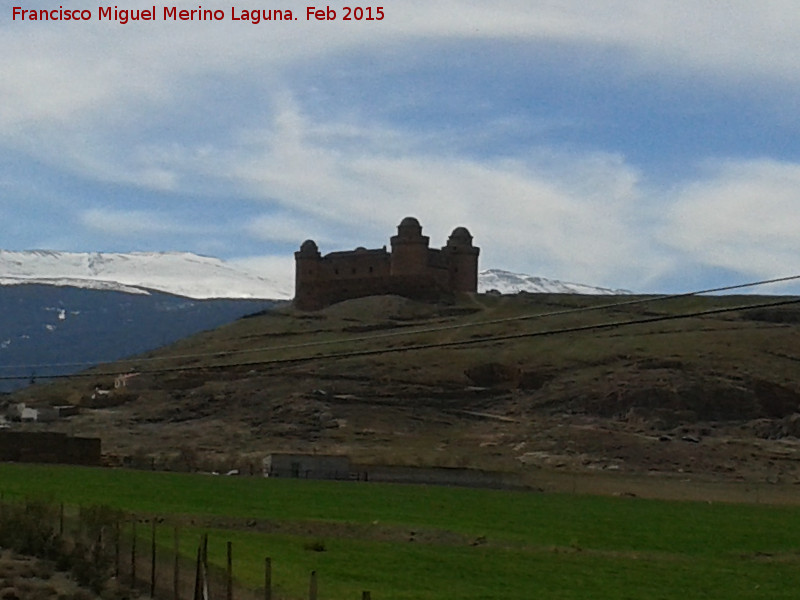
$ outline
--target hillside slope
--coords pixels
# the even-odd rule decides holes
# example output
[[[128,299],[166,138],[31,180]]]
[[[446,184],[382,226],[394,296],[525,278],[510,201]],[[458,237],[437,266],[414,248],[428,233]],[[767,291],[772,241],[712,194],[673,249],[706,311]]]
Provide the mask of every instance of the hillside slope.
[[[45,375],[72,373],[85,368],[160,347],[197,332],[212,329],[246,315],[276,305],[273,300],[221,299],[195,300],[157,292],[129,293],[117,290],[28,284],[0,287],[0,393],[26,386],[29,380]]]
[[[594,324],[646,320],[776,300],[760,297],[684,298],[590,309],[637,299],[553,294],[512,296],[476,295],[456,306],[430,306],[391,296],[347,301],[316,313],[268,312],[190,338],[147,356],[148,362],[121,362],[111,371],[142,371],[108,408],[89,410],[56,428],[103,437],[105,451],[122,456],[150,456],[159,465],[171,467],[204,457],[235,466],[242,456],[258,457],[272,450],[347,454],[363,462],[464,466],[511,470],[532,477],[542,468],[569,471],[609,470],[639,473],[692,474],[732,480],[769,478],[800,482],[800,381],[796,375],[800,338],[800,309],[796,305],[746,310],[572,332],[551,332]],[[14,397],[28,402],[84,402],[96,384],[110,386],[113,376],[98,374],[28,389]],[[456,341],[469,344],[431,347]]]

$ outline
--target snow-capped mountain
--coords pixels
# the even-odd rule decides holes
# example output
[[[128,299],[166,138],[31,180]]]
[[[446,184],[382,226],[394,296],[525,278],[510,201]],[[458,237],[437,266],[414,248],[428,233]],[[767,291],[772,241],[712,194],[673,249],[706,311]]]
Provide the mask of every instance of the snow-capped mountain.
[[[0,250],[0,285],[14,285],[24,283],[32,283],[144,294],[154,290],[195,299],[224,298],[253,299],[287,299],[293,296],[291,282],[276,282],[233,267],[221,260],[189,253],[75,253],[48,251],[27,251],[17,252]]]
[[[498,269],[491,269],[479,272],[478,291],[482,293],[495,290],[503,294],[514,294],[519,292],[540,293],[555,293],[601,295],[618,295],[631,294],[632,292],[622,289],[612,289],[581,284],[565,282],[506,271]]]
[[[284,300],[294,297],[294,282],[290,280],[280,281],[265,278],[228,264],[219,259],[185,252],[84,253],[35,250],[20,252],[0,250],[0,285],[15,285],[23,283],[32,283],[141,294],[147,294],[153,290],[195,299],[220,298],[239,298]],[[503,294],[515,294],[519,292],[573,294],[631,294],[628,290],[612,289],[577,283],[572,283],[495,269],[489,269],[478,274],[478,292],[495,290]]]
[[[195,299],[223,298],[240,299],[290,299],[294,296],[293,283],[290,279],[277,281],[259,276],[226,263],[220,259],[188,253],[169,252],[165,253],[76,253],[49,251],[25,251],[19,252],[0,250],[0,285],[14,285],[23,283],[62,286],[140,294],[146,294],[153,290]],[[628,291],[559,281],[496,269],[488,269],[479,274],[479,292],[494,290],[504,294],[513,294],[522,291],[534,293],[565,293],[614,295],[632,293]]]
[[[165,345],[203,330],[211,329],[247,315],[274,307],[279,299],[292,298],[292,287],[242,271],[219,260],[187,253],[142,253],[120,254],[32,251],[22,252],[0,251],[0,393],[13,390],[41,377],[71,373],[96,364],[115,360]]]

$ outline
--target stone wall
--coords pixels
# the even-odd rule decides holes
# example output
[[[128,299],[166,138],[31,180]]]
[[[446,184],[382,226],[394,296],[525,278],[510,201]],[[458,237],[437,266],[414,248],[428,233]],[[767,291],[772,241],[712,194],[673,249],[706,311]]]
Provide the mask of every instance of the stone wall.
[[[71,437],[63,433],[49,432],[34,432],[0,431],[0,460],[10,462],[59,463],[96,466],[101,464],[101,440],[97,438],[89,438]]]
[[[397,466],[391,465],[353,465],[353,477],[358,480],[374,482],[457,486],[479,488],[504,489],[510,489],[522,487],[517,477],[509,473],[466,468]]]
[[[304,479],[323,479],[344,480],[349,479],[351,469],[350,460],[347,456],[329,455],[280,454],[271,454],[263,460],[263,476],[274,477]]]

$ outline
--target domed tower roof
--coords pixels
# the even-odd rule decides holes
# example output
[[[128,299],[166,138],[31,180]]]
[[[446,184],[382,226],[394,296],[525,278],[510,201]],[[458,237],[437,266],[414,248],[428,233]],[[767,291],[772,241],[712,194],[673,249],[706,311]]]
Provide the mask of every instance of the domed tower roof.
[[[421,226],[419,222],[416,218],[411,216],[407,216],[400,222],[400,227],[415,227],[420,228]]]
[[[472,246],[472,236],[466,227],[459,227],[455,228],[448,239],[447,246]]]
[[[398,226],[398,236],[403,238],[420,237],[422,234],[422,227],[417,219],[407,215]]]
[[[316,244],[313,240],[309,239],[301,243],[299,254],[305,256],[318,256],[319,252],[318,248]]]

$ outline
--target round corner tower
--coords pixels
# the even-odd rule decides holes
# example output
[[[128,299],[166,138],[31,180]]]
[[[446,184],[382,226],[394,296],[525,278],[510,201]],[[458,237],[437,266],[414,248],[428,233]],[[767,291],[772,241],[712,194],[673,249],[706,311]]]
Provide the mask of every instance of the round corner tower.
[[[315,309],[323,300],[317,297],[319,288],[321,255],[315,242],[309,239],[302,243],[299,251],[295,252],[295,297],[294,302],[297,307],[303,309]]]
[[[478,263],[479,249],[472,244],[473,238],[469,231],[464,227],[456,227],[451,234],[444,249],[447,255],[452,290],[456,292],[477,292],[478,274]]]
[[[429,238],[422,235],[422,227],[417,219],[409,216],[403,219],[397,228],[398,232],[396,236],[391,236],[391,262],[390,269],[391,275],[418,275],[423,273],[427,270]]]

